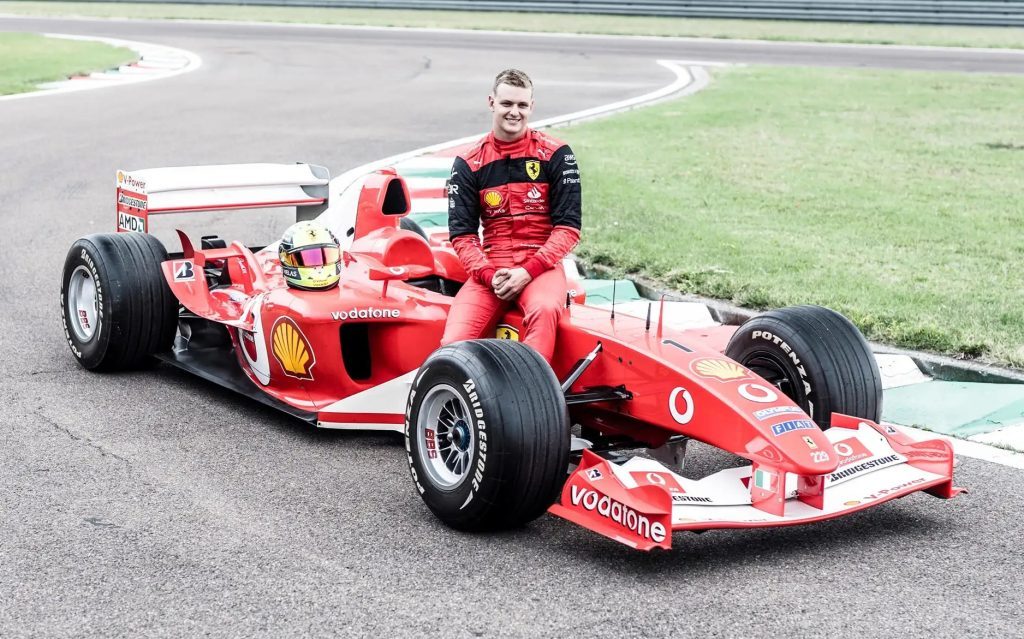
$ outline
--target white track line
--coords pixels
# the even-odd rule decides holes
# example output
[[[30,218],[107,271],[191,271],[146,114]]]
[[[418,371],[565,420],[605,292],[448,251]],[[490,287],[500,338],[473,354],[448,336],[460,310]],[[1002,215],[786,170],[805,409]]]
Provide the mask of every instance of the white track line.
[[[668,85],[637,97],[616,102],[606,105],[545,119],[533,123],[532,127],[537,129],[586,121],[648,105],[674,97],[689,95],[706,87],[711,79],[705,70],[699,67],[688,68],[685,62],[669,60],[657,60],[658,64],[673,72],[675,79]],[[330,183],[330,198],[334,199],[352,183],[368,173],[413,158],[447,149],[451,147],[476,141],[486,133],[485,132],[423,147],[410,151],[390,156],[352,169],[332,179]]]
[[[16,100],[78,92],[88,90],[128,85],[155,80],[165,79],[198,69],[202,64],[201,58],[194,53],[175,47],[111,38],[50,33],[44,33],[46,37],[71,40],[100,42],[114,46],[128,48],[141,55],[137,66],[126,65],[109,73],[97,72],[85,77],[54,82],[43,84],[39,90],[9,95],[0,96],[0,101]]]
[[[306,23],[285,23],[269,21],[222,20],[208,19],[156,19],[80,16],[41,16],[26,14],[0,13],[0,18],[22,19],[69,20],[108,22],[165,22],[187,24],[220,24],[238,26],[263,26],[306,29],[328,29],[362,31],[384,31],[447,34],[477,34],[493,36],[505,36],[588,39],[620,39],[630,41],[671,42],[689,42],[701,44],[716,43],[734,43],[782,47],[786,46],[876,49],[892,51],[978,52],[981,56],[989,52],[1024,56],[1024,49],[943,46],[929,45],[895,45],[875,43],[853,43],[788,40],[767,40],[728,38],[708,38],[704,37],[553,32],[444,28]]]
[[[970,436],[969,439],[973,442],[998,446],[1016,451],[1020,451],[1024,450],[1024,423],[1016,423],[999,428],[995,430]]]

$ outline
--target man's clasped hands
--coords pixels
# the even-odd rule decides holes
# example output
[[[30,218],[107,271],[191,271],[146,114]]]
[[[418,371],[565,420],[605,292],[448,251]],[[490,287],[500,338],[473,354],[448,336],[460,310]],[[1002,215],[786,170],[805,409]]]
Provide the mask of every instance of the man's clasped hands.
[[[497,297],[502,300],[507,301],[515,299],[532,279],[529,273],[522,267],[517,267],[513,268],[501,268],[496,271],[492,281],[492,287]]]

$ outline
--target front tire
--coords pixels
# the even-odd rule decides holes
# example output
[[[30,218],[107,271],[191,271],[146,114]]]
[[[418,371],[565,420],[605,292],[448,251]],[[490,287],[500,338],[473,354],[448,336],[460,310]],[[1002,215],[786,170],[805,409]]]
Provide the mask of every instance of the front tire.
[[[149,364],[152,354],[171,348],[177,327],[178,305],[163,276],[161,264],[169,258],[163,246],[154,236],[141,233],[92,234],[75,242],[67,254],[62,278],[61,299],[63,327],[68,344],[81,365],[87,369],[101,371],[131,370]]]
[[[517,342],[498,340],[475,340],[452,344],[438,349],[423,363],[411,388],[406,414],[405,437],[411,475],[424,502],[439,519],[453,528],[470,531],[506,529],[523,525],[542,515],[555,500],[565,480],[569,458],[570,436],[568,413],[561,388],[550,366],[531,348]]]
[[[847,318],[832,310],[818,306],[798,306],[774,310],[750,319],[739,328],[730,340],[725,352],[727,356],[745,366],[777,387],[813,418],[821,429],[829,429],[832,412],[836,412],[878,422],[882,406],[882,387],[880,370],[868,344],[857,328]]]

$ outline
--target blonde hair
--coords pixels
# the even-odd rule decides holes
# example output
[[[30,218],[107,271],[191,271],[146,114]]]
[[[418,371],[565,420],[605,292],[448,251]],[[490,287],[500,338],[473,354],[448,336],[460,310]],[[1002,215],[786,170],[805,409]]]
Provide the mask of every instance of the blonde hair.
[[[533,88],[533,83],[527,74],[521,70],[509,68],[500,72],[495,78],[492,89],[492,95],[500,84],[507,84],[514,87],[525,88],[530,89],[532,94]]]

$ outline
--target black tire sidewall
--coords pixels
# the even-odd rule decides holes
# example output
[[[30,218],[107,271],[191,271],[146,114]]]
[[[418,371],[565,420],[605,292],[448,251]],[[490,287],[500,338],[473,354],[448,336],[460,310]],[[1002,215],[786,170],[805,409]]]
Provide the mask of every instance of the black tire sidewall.
[[[404,216],[400,219],[399,227],[404,230],[414,233],[418,235],[429,243],[429,237],[421,225],[417,222],[408,217]]]
[[[156,237],[141,233],[107,233],[90,235],[74,242],[66,257],[61,289],[62,322],[68,344],[81,365],[89,370],[106,371],[134,370],[152,365],[153,355],[172,346],[177,329],[178,302],[165,279],[161,265],[167,258],[166,250]],[[92,340],[84,341],[75,335],[73,321],[77,321],[72,311],[69,290],[73,273],[80,265],[89,271],[97,288],[97,328]]]
[[[758,372],[757,356],[766,355],[775,365],[792,383],[793,392],[783,391],[823,429],[829,428],[832,414],[836,412],[876,421],[880,418],[882,401],[882,382],[877,362],[868,344],[854,325],[839,313],[825,307],[808,305],[776,309],[743,323],[730,340],[725,352],[727,356]]]
[[[457,525],[458,521],[469,523],[478,519],[483,508],[494,499],[500,487],[494,478],[496,473],[488,471],[488,465],[497,463],[497,456],[492,454],[491,442],[498,438],[489,438],[488,427],[498,427],[493,402],[482,401],[479,392],[471,393],[467,388],[476,388],[480,377],[448,356],[436,359],[419,372],[411,388],[407,409],[405,432],[406,448],[411,474],[418,491],[429,508],[445,522]],[[418,432],[418,420],[423,401],[430,390],[442,383],[454,388],[472,415],[477,408],[482,412],[480,417],[473,416],[470,425],[474,443],[468,474],[456,487],[446,489],[432,483],[423,459],[423,445]]]
[[[62,309],[62,323],[65,336],[72,352],[85,368],[90,369],[97,367],[102,361],[108,349],[113,331],[112,320],[112,289],[107,272],[108,267],[94,244],[85,238],[74,243],[65,260],[60,297]],[[85,343],[79,339],[69,323],[79,320],[74,316],[68,297],[70,281],[73,274],[79,266],[83,266],[90,271],[96,285],[97,305],[97,322],[96,331],[91,339]]]
[[[819,408],[828,410],[828,406],[821,406],[819,392],[824,384],[824,373],[818,361],[811,356],[812,349],[805,340],[783,323],[768,320],[743,326],[736,332],[730,341],[727,353],[730,358],[747,366],[758,356],[766,356],[777,362],[794,385],[795,392],[789,398],[806,410],[809,401],[817,415]],[[764,338],[766,333],[772,336],[768,339]]]

